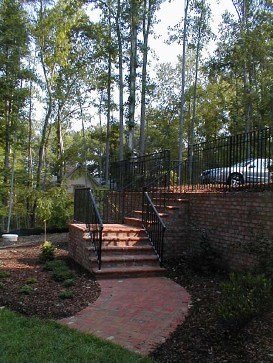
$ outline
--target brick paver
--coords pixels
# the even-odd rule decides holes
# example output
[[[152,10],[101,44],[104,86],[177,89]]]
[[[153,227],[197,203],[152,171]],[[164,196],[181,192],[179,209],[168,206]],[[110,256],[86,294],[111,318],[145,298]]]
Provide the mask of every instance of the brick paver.
[[[164,277],[145,277],[143,278],[109,279],[100,281],[101,289],[101,295],[94,303],[78,313],[74,316],[60,320],[60,322],[81,331],[93,334],[104,339],[114,342],[128,349],[139,353],[145,355],[149,354],[157,345],[165,341],[170,334],[177,326],[183,322],[188,312],[189,307],[190,297],[184,288],[172,281]]]

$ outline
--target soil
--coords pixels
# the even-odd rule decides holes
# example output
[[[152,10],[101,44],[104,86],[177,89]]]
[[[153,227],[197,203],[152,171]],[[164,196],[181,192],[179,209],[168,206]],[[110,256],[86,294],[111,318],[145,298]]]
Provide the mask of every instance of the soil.
[[[167,341],[156,348],[152,355],[156,362],[176,363],[180,362],[217,363],[235,363],[239,362],[264,363],[273,362],[273,309],[261,317],[257,317],[250,322],[241,330],[229,331],[220,324],[216,312],[216,307],[221,297],[221,292],[220,284],[227,279],[227,275],[209,271],[210,270],[194,270],[184,258],[176,261],[171,261],[166,265],[168,277],[185,287],[192,297],[190,312],[184,323],[176,329]],[[62,283],[54,281],[50,271],[45,271],[38,260],[41,249],[42,236],[20,237],[17,245],[9,246],[2,246],[0,250],[0,271],[10,272],[10,277],[0,278],[0,307],[5,306],[15,311],[31,316],[56,319],[73,315],[96,300],[100,293],[100,288],[92,275],[81,268],[70,259],[66,250],[67,234],[48,235],[48,240],[52,240],[57,247],[56,258],[64,260],[76,274],[75,284],[69,288],[65,288]],[[30,277],[36,281],[31,286],[33,290],[28,296],[20,291]],[[68,289],[74,294],[68,299],[61,299],[60,294],[64,289]]]
[[[84,308],[96,300],[100,293],[100,287],[95,280],[93,275],[83,269],[70,258],[66,249],[67,243],[67,233],[47,236],[56,246],[55,255],[55,259],[60,259],[64,261],[75,274],[74,285],[65,288],[64,283],[55,281],[52,276],[52,272],[44,270],[44,266],[39,261],[39,256],[41,252],[41,243],[43,240],[43,236],[36,236],[20,237],[17,244],[4,248],[3,243],[0,252],[0,273],[4,271],[10,274],[8,277],[0,277],[0,305],[29,316],[36,316],[42,318],[56,319],[71,316]],[[22,287],[28,285],[32,291],[28,294],[21,291]],[[59,295],[64,291],[69,291],[71,296],[68,298],[63,298]]]
[[[261,317],[257,317],[247,324],[244,328],[237,330],[231,330],[221,325],[216,313],[216,307],[221,297],[220,289],[220,284],[227,279],[227,275],[220,274],[207,271],[197,271],[192,269],[187,263],[184,258],[179,261],[173,261],[168,263],[167,268],[169,277],[187,289],[192,298],[192,305],[188,316],[183,324],[176,329],[167,341],[156,349],[152,355],[157,362],[176,363],[174,362],[222,363],[253,362],[266,363],[273,362],[273,309]]]

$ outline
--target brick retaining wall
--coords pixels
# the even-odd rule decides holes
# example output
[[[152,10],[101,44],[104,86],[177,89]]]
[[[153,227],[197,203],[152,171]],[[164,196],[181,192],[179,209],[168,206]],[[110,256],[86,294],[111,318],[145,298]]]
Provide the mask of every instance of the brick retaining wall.
[[[71,224],[69,227],[69,236],[68,251],[70,256],[78,263],[82,266],[86,268],[87,270],[92,271],[90,260],[90,251],[88,254],[86,247],[87,247],[87,243],[84,239],[85,233],[86,235],[86,230],[85,225],[81,224]]]
[[[189,200],[188,215],[187,239],[185,242],[189,243],[193,246],[200,242],[202,235],[206,238],[211,245],[226,258],[230,267],[236,270],[244,268],[252,265],[254,260],[252,255],[248,254],[247,250],[251,244],[257,243],[262,238],[266,238],[273,242],[273,192],[267,191],[266,192],[202,193],[188,193],[183,196]]]
[[[215,248],[227,262],[231,269],[238,270],[252,266],[255,261],[253,255],[249,254],[248,250],[253,244],[258,243],[263,238],[267,239],[273,242],[273,192],[266,191],[264,192],[189,193],[183,194],[183,199],[188,200],[175,203],[179,208],[168,211],[171,215],[168,218],[164,219],[167,229],[165,237],[165,244],[164,257],[167,258],[177,257],[189,249],[198,249],[201,241],[205,238],[211,246]],[[86,243],[83,237],[85,233],[85,229],[83,225],[73,225],[70,229],[69,254],[80,264],[90,270],[90,263],[88,259],[89,253],[86,253]]]

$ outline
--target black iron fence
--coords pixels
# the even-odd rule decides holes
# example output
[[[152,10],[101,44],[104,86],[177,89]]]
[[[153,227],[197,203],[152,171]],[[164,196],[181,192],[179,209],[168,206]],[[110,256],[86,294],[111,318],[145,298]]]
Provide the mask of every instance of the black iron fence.
[[[94,191],[96,199],[98,208],[104,222],[105,223],[123,223],[126,216],[130,216],[134,210],[141,210],[142,204],[142,188],[140,191],[126,190],[114,190],[98,189]]]
[[[267,187],[273,187],[273,127],[247,133],[216,139],[212,141],[196,144],[188,148],[188,157],[180,165],[178,161],[170,161],[170,152],[166,150],[162,152],[111,164],[111,174],[110,190],[94,190],[97,206],[90,189],[80,189],[75,191],[75,206],[74,219],[79,222],[86,223],[90,231],[91,239],[97,254],[99,267],[101,267],[101,239],[103,226],[100,216],[101,215],[105,223],[124,223],[124,217],[129,216],[135,210],[142,210],[143,224],[156,251],[162,263],[163,257],[163,243],[165,227],[156,208],[161,208],[166,205],[168,196],[174,192],[182,193],[186,191],[204,190],[234,190],[246,188]]]
[[[112,190],[96,190],[95,194],[103,220],[107,223],[122,223],[125,216],[129,216],[134,209],[141,209],[141,195],[144,189],[148,192],[151,199],[156,207],[166,205],[166,194],[173,192],[182,193],[186,191],[205,190],[223,190],[252,189],[262,187],[271,187],[273,183],[273,127],[246,133],[220,138],[214,140],[193,145],[188,151],[188,158],[181,164],[177,161],[170,161],[170,154],[168,150],[127,161],[112,164]],[[182,174],[179,179],[179,170]]]
[[[182,172],[182,183],[179,183],[179,162],[173,161],[170,165],[170,183],[172,186],[172,190],[181,191],[201,189],[218,189],[251,188],[272,185],[273,167],[273,128],[266,128],[261,130],[257,130],[250,132],[227,137],[219,138],[212,141],[196,144],[189,148],[187,160],[183,162],[181,166]]]
[[[101,269],[101,263],[102,239],[102,235],[103,225],[101,217],[97,207],[95,199],[90,189],[91,188],[83,188],[81,189],[76,189],[74,197],[74,221],[80,223],[86,224],[94,250],[97,256],[98,268]]]
[[[128,160],[113,162],[110,166],[110,189],[117,190],[139,190],[145,185],[164,174],[169,168],[170,162],[170,150],[165,150],[160,152],[138,157],[133,158]]]
[[[141,210],[142,206],[142,194],[143,188],[149,185],[153,185],[155,181],[157,186],[164,189],[169,180],[166,176],[170,167],[170,150],[165,150],[160,152],[130,159],[119,162],[110,163],[110,190],[104,189],[97,189],[93,191],[95,195],[99,210],[105,223],[123,223],[125,217],[131,215],[134,210]]]

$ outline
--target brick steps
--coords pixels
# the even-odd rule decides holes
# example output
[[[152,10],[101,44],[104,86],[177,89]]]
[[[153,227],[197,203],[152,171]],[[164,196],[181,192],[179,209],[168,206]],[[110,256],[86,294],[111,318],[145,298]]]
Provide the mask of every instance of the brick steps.
[[[181,205],[181,203],[189,203],[189,200],[184,198],[179,198],[171,196],[166,198],[167,202],[172,204],[173,208],[174,207],[178,205],[176,204]]]
[[[101,270],[98,269],[97,259],[95,255],[93,246],[91,246],[91,240],[84,230],[83,235],[83,246],[87,259],[89,265],[88,269],[95,273],[97,278],[102,279],[126,277],[135,277],[158,276],[164,275],[165,269],[160,267],[157,255],[150,243],[146,233],[142,227],[142,223],[141,219],[135,218],[127,218],[129,222],[133,220],[132,224],[127,224],[122,225],[116,224],[105,224],[102,233],[102,253]],[[137,226],[133,225],[134,221],[137,221],[137,225],[141,223],[141,226]]]
[[[160,212],[165,212],[176,210],[180,208],[177,206],[171,205],[167,205],[164,207],[165,206],[155,205],[156,209]]]
[[[142,215],[142,211],[140,210],[134,210],[133,213],[135,218],[137,218],[141,219]],[[158,213],[161,218],[165,218],[169,217],[169,214],[168,213],[160,212]],[[158,208],[157,210],[159,211]],[[162,208],[163,210],[163,207]]]
[[[144,266],[133,266],[129,267],[124,267],[126,268],[118,267],[105,267],[100,270],[96,269],[92,270],[96,275],[97,279],[114,278],[135,277],[135,278],[139,277],[143,277],[164,276],[166,271],[165,269],[160,267]]]
[[[121,238],[117,237],[111,238],[112,237],[103,238],[103,242],[104,246],[111,247],[119,246],[125,248],[125,247],[136,246],[146,246],[149,241],[148,237],[134,237],[126,236]]]
[[[125,238],[129,239],[137,237],[137,238],[142,237],[147,237],[145,230],[143,228],[139,228],[139,226],[127,225],[110,224],[106,224],[105,226],[104,224],[103,234],[103,238],[104,240],[116,238],[124,240],[127,239]]]
[[[141,218],[131,217],[125,217],[124,220],[124,222],[128,225],[136,227],[142,228],[142,220]]]
[[[158,259],[156,255],[144,255],[146,254],[138,255],[129,255],[125,254],[123,255],[116,256],[110,255],[106,256],[102,255],[102,269],[104,269],[110,267],[130,267],[134,266],[139,267],[143,267],[152,266],[157,267],[158,265]],[[90,260],[92,264],[96,263],[97,259],[94,257],[90,257]]]
[[[130,254],[134,255],[141,254],[153,255],[154,251],[151,245],[146,245],[140,246],[142,245],[132,246],[119,246],[121,245],[115,246],[107,246],[103,245],[102,250],[103,256],[107,256]]]
[[[90,239],[86,234],[86,230],[80,225],[77,226],[78,231],[82,230],[81,244],[80,249],[78,243],[74,244],[74,253],[78,262],[83,261],[82,265],[96,274],[97,278],[139,277],[164,275],[165,269],[160,267],[157,255],[152,247],[142,224],[142,211],[140,210],[139,203],[135,203],[135,210],[130,217],[126,217],[123,224],[104,224],[102,235],[102,262],[101,269],[99,271],[93,248],[91,246]],[[154,197],[155,205],[162,219],[166,220],[167,226],[173,224],[172,220],[181,216],[188,207],[189,201],[179,194],[170,193],[166,193],[165,198],[166,206],[160,205],[162,199]],[[172,233],[168,238],[177,238]]]
[[[102,248],[102,254],[104,259],[104,257],[123,256],[136,256],[134,255],[154,256],[154,250],[152,246],[150,245],[125,246],[119,246],[121,245],[115,246],[107,246],[103,245]],[[89,252],[93,252],[94,250],[95,249],[91,246],[86,247],[86,248]]]

